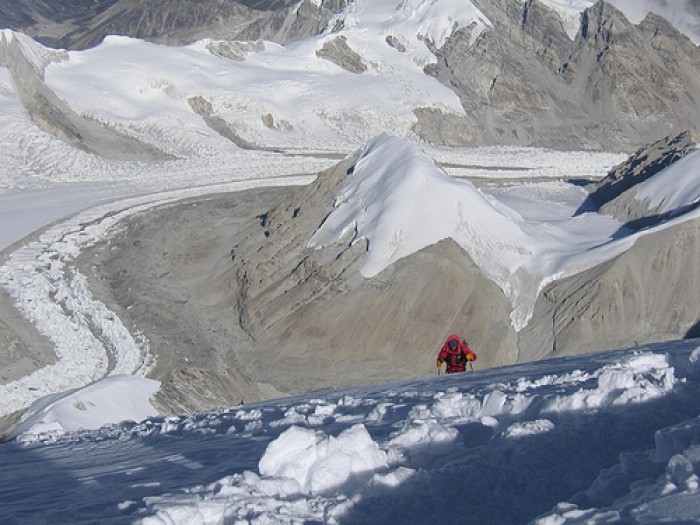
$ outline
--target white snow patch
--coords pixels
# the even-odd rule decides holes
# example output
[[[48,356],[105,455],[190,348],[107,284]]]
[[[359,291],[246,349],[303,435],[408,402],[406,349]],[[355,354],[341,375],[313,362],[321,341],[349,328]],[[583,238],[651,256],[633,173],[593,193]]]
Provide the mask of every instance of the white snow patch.
[[[657,209],[661,213],[671,212],[700,203],[700,177],[697,170],[700,165],[700,150],[696,150],[685,157],[675,162],[654,176],[639,184],[636,189],[635,197],[638,201],[648,199],[651,209]]]
[[[156,393],[160,385],[159,381],[132,376],[121,375],[108,377],[85,387],[42,398],[33,403],[23,416],[22,421],[14,432],[19,441],[45,440],[49,436],[67,432],[98,429],[109,424],[116,424],[126,420],[140,421],[159,414],[149,400]]]

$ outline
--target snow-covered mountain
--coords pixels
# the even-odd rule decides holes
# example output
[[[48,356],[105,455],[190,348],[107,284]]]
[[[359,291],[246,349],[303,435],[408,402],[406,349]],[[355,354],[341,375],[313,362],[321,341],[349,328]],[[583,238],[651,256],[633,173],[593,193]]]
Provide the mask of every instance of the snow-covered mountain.
[[[273,31],[227,37],[213,32],[184,46],[165,47],[134,38],[107,36],[99,45],[82,51],[55,51],[9,31],[3,36],[3,103],[31,122],[10,126],[21,131],[0,141],[4,156],[22,159],[22,165],[36,163],[34,152],[16,151],[16,144],[54,141],[70,144],[72,153],[63,152],[58,156],[72,158],[87,150],[103,159],[146,160],[191,157],[226,156],[231,147],[268,150],[313,149],[352,151],[383,131],[449,145],[511,144],[628,151],[672,133],[694,128],[700,114],[697,33],[686,28],[687,35],[653,12],[639,20],[646,9],[628,3],[548,2],[509,0],[440,0],[321,2],[304,1],[299,4],[218,2],[217,10],[236,5],[259,13],[286,14],[294,20],[276,24],[278,35]],[[171,2],[172,18],[166,8],[151,14],[188,27],[187,9],[201,9],[206,3]],[[121,20],[127,13],[169,32],[140,11],[151,4],[139,3],[138,10],[125,0],[111,5],[103,15],[118,10],[110,20]],[[692,28],[693,11],[653,8]],[[306,25],[302,20],[316,20],[317,26],[289,45],[292,28]],[[206,29],[229,22],[210,11],[203,19],[191,16]],[[80,168],[92,172],[96,158],[80,158]]]

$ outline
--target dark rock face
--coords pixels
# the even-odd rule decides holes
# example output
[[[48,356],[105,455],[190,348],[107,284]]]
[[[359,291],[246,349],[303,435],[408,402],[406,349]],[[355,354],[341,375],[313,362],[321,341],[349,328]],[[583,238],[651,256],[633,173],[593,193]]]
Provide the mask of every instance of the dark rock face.
[[[298,0],[164,0],[144,2],[140,0],[109,0],[97,2],[85,0],[72,0],[58,3],[26,0],[0,8],[0,25],[23,32],[48,45],[66,49],[82,49],[96,46],[108,35],[129,36],[164,44],[185,44],[202,38],[255,40],[262,39],[285,43],[317,34],[323,29],[332,15],[345,4],[340,0],[325,0],[320,7],[307,1],[297,8]]]
[[[598,2],[583,13],[579,32],[573,41],[568,37],[558,16],[536,0],[521,3],[508,0],[475,0],[476,4],[494,24],[494,29],[485,31],[473,42],[472,29],[466,28],[456,31],[442,49],[435,50],[439,66],[430,72],[459,94],[467,115],[465,124],[479,132],[481,140],[488,143],[533,144],[564,149],[603,149],[632,150],[636,145],[651,142],[660,136],[693,128],[700,117],[700,49],[661,17],[651,14],[638,26],[631,24],[621,13],[605,2]],[[464,134],[464,144],[476,143],[476,131]]]

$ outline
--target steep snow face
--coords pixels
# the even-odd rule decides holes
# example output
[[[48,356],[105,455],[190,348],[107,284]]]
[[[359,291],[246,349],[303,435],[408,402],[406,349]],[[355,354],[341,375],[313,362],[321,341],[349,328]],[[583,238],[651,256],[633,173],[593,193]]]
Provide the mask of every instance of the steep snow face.
[[[649,200],[650,209],[654,209],[661,213],[671,212],[700,203],[700,176],[698,176],[698,168],[700,164],[700,149],[675,162],[657,175],[641,183],[636,190],[635,199],[640,200]]]
[[[99,419],[84,422],[84,431],[66,433],[41,426],[29,427],[11,444],[0,444],[0,499],[4,514],[21,522],[52,522],[58,513],[64,521],[126,521],[146,524],[247,522],[283,524],[304,523],[462,523],[466,512],[474,523],[600,524],[609,523],[696,522],[700,517],[700,468],[697,443],[700,438],[697,401],[700,384],[700,349],[697,341],[681,341],[624,350],[348,390],[338,390],[176,417],[152,417],[138,423],[125,423],[99,428]],[[71,402],[100,405],[105,397],[134,400],[135,385],[126,378],[110,378],[54,403],[67,411],[56,421],[67,427],[79,411]],[[454,494],[460,505],[445,503],[445,494]],[[146,397],[140,396],[142,409],[150,410]]]
[[[312,247],[319,247],[341,238],[351,231],[356,238],[369,239],[369,250],[361,273],[367,277],[372,277],[394,262],[444,238],[452,237],[484,264],[488,261],[506,261],[496,270],[493,266],[489,275],[503,283],[515,268],[508,263],[527,253],[527,237],[522,227],[522,219],[516,212],[480,191],[471,183],[450,178],[413,144],[397,137],[382,135],[370,143],[364,151],[347,185],[335,199],[334,210],[308,243]]]

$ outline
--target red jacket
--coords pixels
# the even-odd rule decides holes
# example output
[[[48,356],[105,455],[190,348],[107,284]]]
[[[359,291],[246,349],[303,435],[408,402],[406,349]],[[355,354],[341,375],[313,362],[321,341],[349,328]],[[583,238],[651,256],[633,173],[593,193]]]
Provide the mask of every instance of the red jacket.
[[[443,362],[446,363],[446,373],[463,372],[466,370],[467,362],[476,360],[476,355],[458,335],[451,335],[444,343],[439,353],[437,360],[437,367],[440,368]],[[450,348],[450,341],[456,341],[457,344],[455,349]]]

